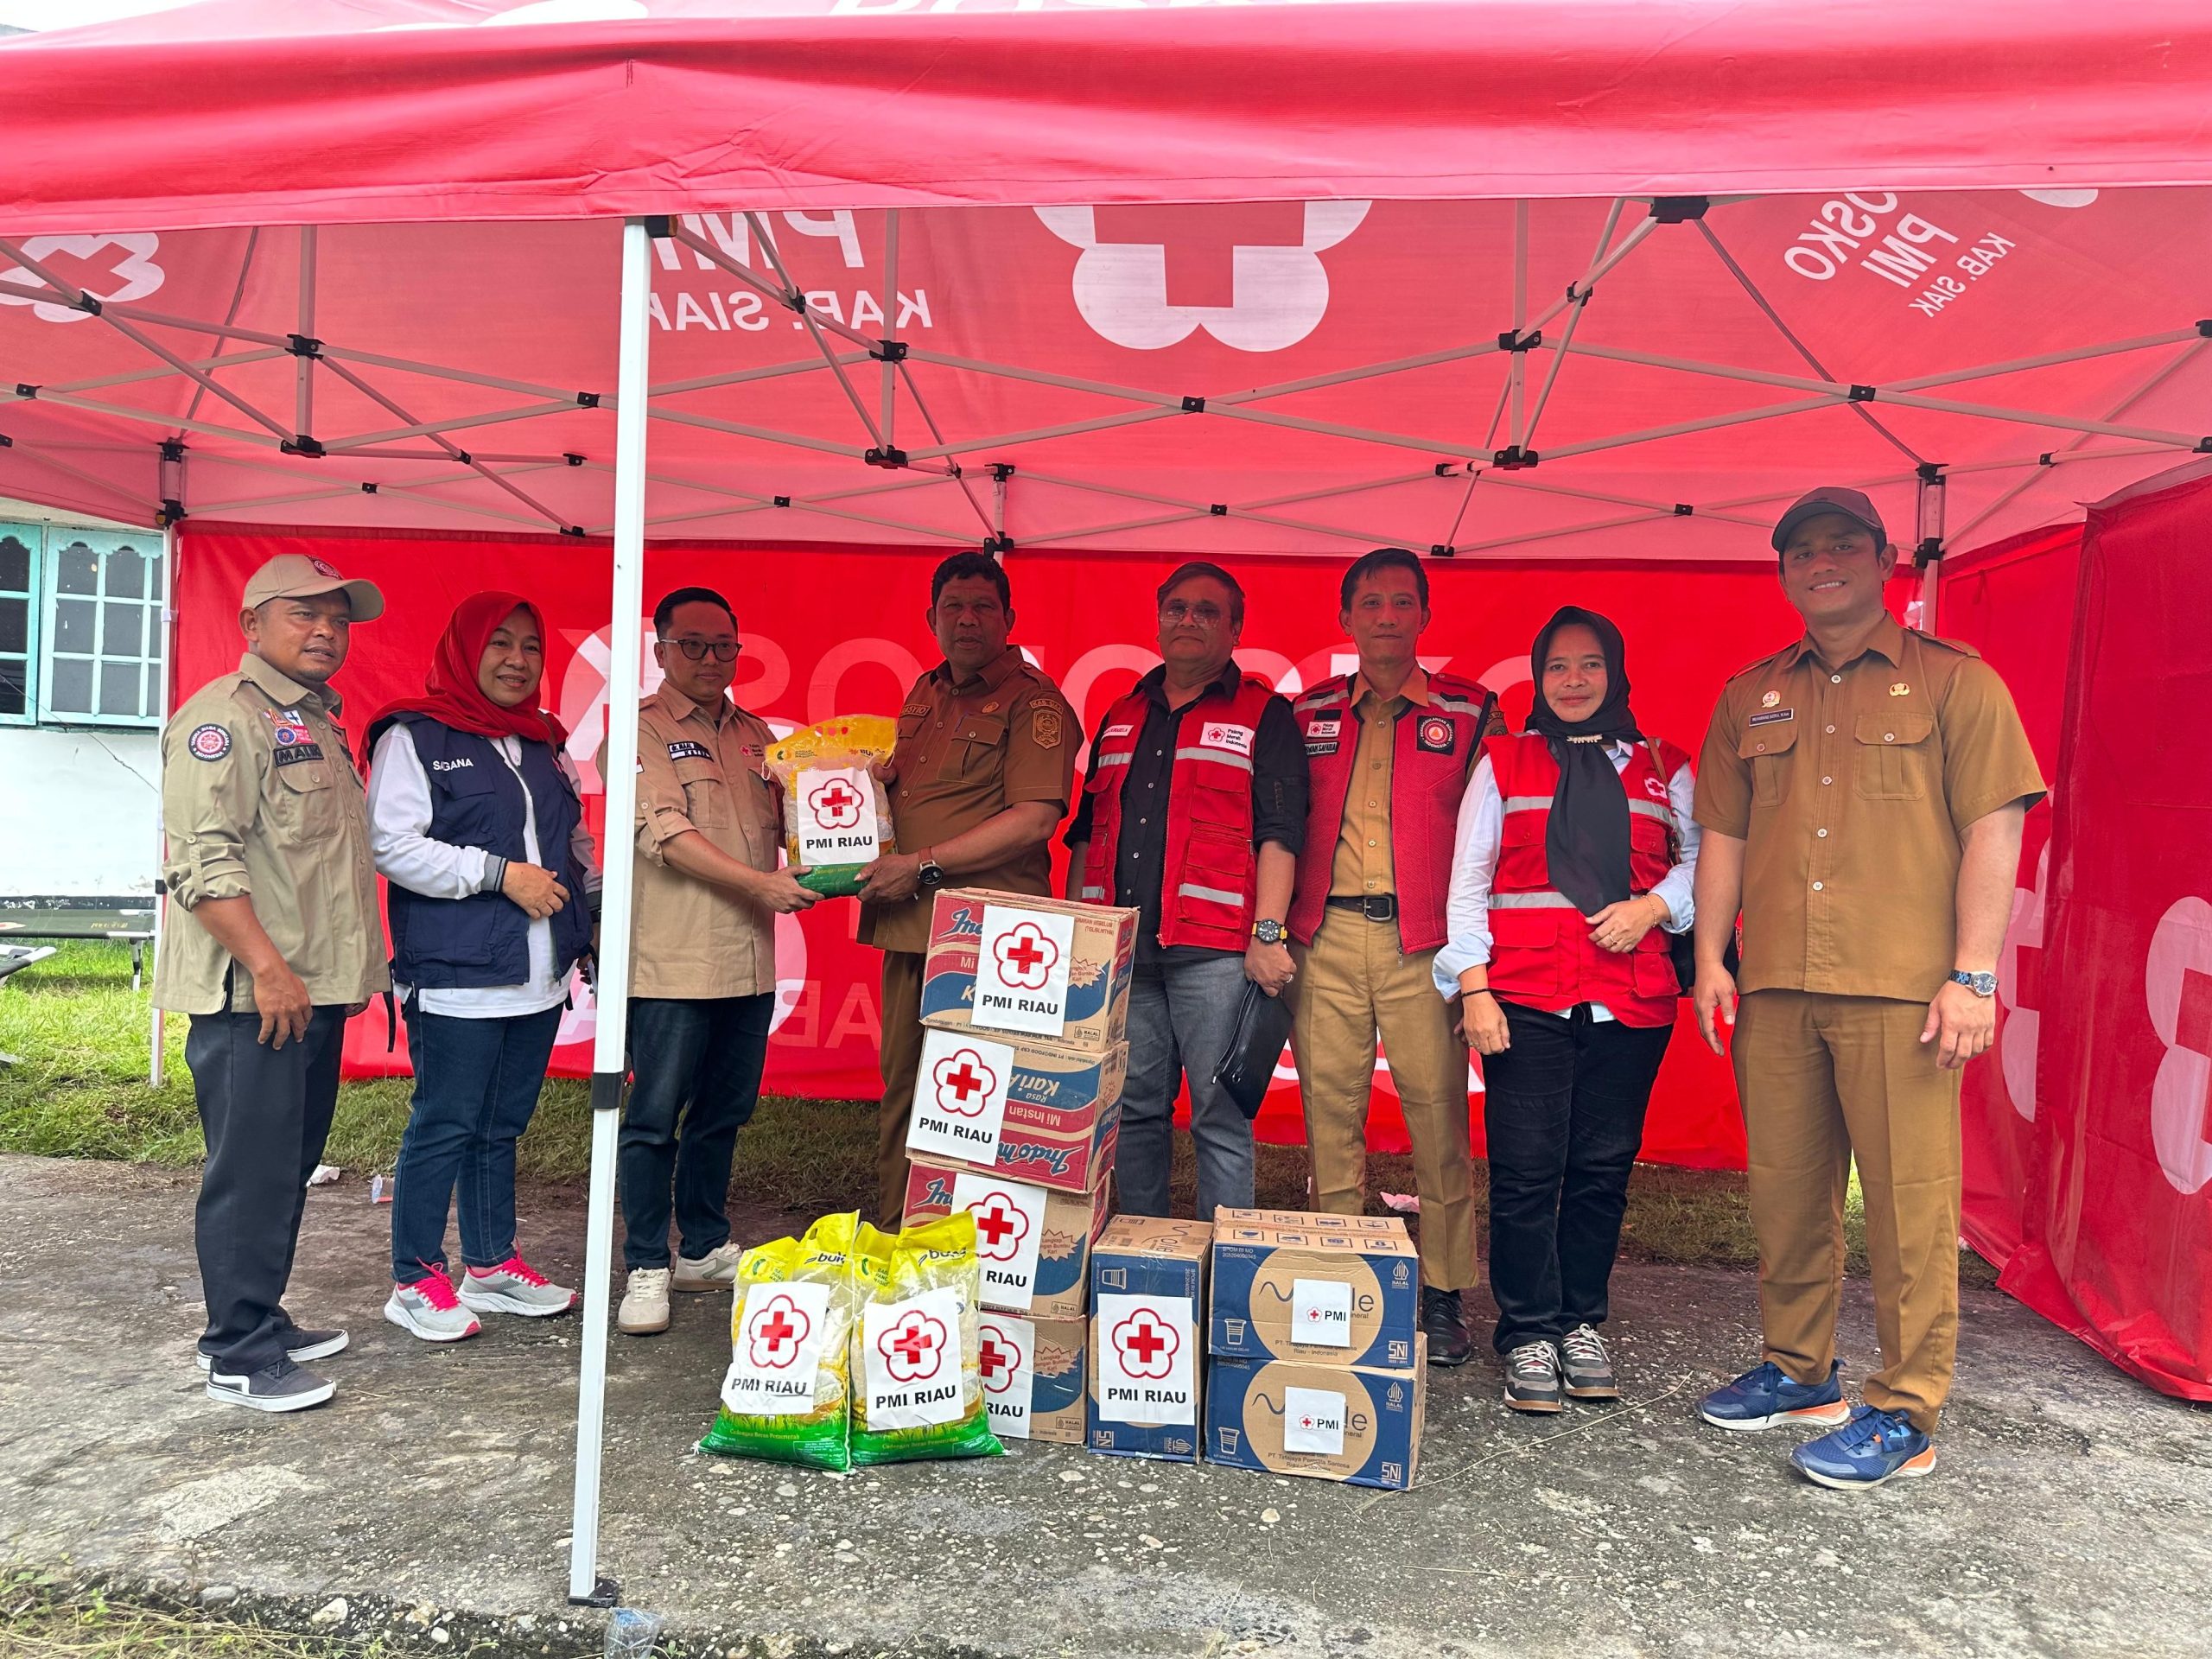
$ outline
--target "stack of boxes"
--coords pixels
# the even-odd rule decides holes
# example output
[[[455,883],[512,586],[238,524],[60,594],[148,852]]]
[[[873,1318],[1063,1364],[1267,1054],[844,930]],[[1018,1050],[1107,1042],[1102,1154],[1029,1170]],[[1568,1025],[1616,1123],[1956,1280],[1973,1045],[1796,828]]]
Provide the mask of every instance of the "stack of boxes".
[[[1000,1437],[1077,1444],[1084,1440],[1088,1300],[1094,1246],[1109,1217],[1111,1172],[1128,1055],[1125,1036],[1138,912],[1017,895],[960,889],[937,896],[921,998],[925,1037],[907,1148],[912,1162],[904,1219],[908,1225],[963,1208],[976,1214],[982,1278],[980,1356],[991,1424]]]
[[[1209,1462],[1395,1490],[1410,1486],[1415,1476],[1425,1410],[1425,1342],[1418,1332],[1419,1262],[1402,1221],[1394,1218],[1224,1209],[1214,1227],[1203,1454]]]

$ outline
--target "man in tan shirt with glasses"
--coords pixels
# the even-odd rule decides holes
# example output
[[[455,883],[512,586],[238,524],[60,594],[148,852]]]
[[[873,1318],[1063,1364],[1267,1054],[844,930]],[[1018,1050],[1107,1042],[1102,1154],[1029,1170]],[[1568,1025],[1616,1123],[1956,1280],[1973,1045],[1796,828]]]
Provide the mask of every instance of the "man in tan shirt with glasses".
[[[657,1334],[670,1326],[670,1292],[729,1290],[741,1249],[731,1237],[726,1202],[736,1136],[757,1106],[775,1001],[774,916],[810,907],[818,897],[779,866],[782,797],[765,769],[769,727],[728,696],[740,647],[736,618],[725,598],[706,588],[681,588],[663,598],[654,611],[655,656],[665,678],[639,710],[633,951],[627,1040],[632,1080],[617,1154],[627,1280],[616,1324],[626,1335]],[[671,1267],[671,1211],[682,1247]]]

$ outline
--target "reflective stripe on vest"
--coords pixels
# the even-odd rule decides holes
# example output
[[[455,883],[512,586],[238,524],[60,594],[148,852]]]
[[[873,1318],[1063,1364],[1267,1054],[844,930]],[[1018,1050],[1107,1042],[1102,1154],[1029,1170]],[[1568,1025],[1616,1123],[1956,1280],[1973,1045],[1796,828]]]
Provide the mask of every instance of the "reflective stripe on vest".
[[[1533,810],[1548,812],[1554,803],[1554,796],[1516,796],[1503,798],[1503,811],[1506,813]],[[1627,802],[1628,810],[1632,814],[1646,817],[1671,826],[1672,812],[1669,806],[1657,802],[1630,798]]]

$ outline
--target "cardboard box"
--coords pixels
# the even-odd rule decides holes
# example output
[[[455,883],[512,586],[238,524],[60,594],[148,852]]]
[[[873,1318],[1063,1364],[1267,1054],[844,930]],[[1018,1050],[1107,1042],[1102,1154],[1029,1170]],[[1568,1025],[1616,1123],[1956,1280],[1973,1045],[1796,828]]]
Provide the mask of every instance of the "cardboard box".
[[[1086,1361],[1089,1326],[1086,1319],[1030,1320],[1017,1315],[986,1311],[979,1316],[979,1357],[989,1421],[999,1437],[1080,1446],[1086,1433]]]
[[[1088,1194],[1063,1192],[957,1164],[917,1158],[911,1164],[903,1221],[908,1225],[938,1218],[957,1208],[969,1210],[978,1217],[977,1248],[982,1268],[981,1306],[1043,1321],[1081,1320],[1087,1313],[1091,1243],[1108,1223],[1110,1203],[1110,1174],[1102,1173],[1099,1185]]]
[[[1128,1062],[1127,1044],[1116,1044],[1101,1055],[1027,1041],[1007,1041],[977,1030],[952,1032],[926,1029],[909,1132],[910,1156],[996,1173],[1054,1191],[1088,1195],[1103,1186],[1117,1143],[1120,1102]]]
[[[1231,1222],[1217,1224],[1213,1258],[1208,1346],[1211,1354],[1249,1358],[1280,1358],[1405,1370],[1414,1365],[1420,1280],[1418,1252],[1402,1228],[1385,1232]]]
[[[1415,1366],[1411,1370],[1216,1357],[1207,1363],[1205,1456],[1207,1462],[1283,1475],[1297,1475],[1392,1490],[1408,1488],[1417,1475],[1426,1402],[1425,1338],[1417,1341]]]
[[[1092,1247],[1093,1308],[1086,1393],[1087,1445],[1094,1452],[1195,1462],[1202,1425],[1204,1301],[1206,1265],[1214,1230],[1209,1223],[1123,1216],[1114,1218]]]
[[[1231,1226],[1262,1226],[1286,1227],[1316,1231],[1344,1231],[1408,1238],[1411,1237],[1402,1218],[1396,1216],[1349,1215],[1223,1207],[1217,1211],[1216,1220],[1217,1233]]]
[[[936,899],[920,1002],[924,1025],[1054,1045],[1090,1055],[1102,1055],[1125,1040],[1139,911],[965,888],[941,893]],[[984,952],[987,923],[1001,926],[990,958]]]

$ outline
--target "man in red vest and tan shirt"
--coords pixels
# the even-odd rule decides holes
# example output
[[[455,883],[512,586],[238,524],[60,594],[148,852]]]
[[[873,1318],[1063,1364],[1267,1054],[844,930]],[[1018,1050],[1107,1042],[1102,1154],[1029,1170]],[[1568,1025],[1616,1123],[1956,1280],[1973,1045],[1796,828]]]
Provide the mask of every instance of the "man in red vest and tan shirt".
[[[1339,622],[1358,650],[1358,671],[1317,684],[1294,704],[1309,766],[1309,815],[1288,922],[1297,967],[1293,1042],[1303,1094],[1316,1207],[1326,1212],[1357,1214],[1363,1209],[1367,1125],[1379,1029],[1410,1138],[1421,1205],[1421,1319],[1430,1363],[1456,1367],[1470,1358],[1460,1294],[1477,1282],[1466,1058],[1453,1031],[1453,1012],[1432,985],[1431,960],[1446,938],[1446,900],[1459,801],[1497,701],[1481,684],[1422,669],[1415,648],[1430,617],[1427,577],[1415,555],[1402,548],[1383,548],[1355,560],[1341,581]]]
[[[1241,673],[1232,658],[1243,625],[1244,595],[1232,576],[1211,563],[1187,563],[1157,590],[1161,664],[1109,709],[1092,740],[1090,774],[1070,831],[1069,897],[1141,912],[1128,1022],[1129,1059],[1121,1108],[1116,1179],[1122,1212],[1164,1217],[1168,1210],[1174,1099],[1187,1081],[1198,1165],[1196,1216],[1211,1221],[1217,1207],[1249,1207],[1255,1200],[1252,1126],[1213,1076],[1233,1034],[1246,980],[1279,995],[1294,972],[1282,930],[1306,817],[1306,765],[1287,702],[1260,678]]]

